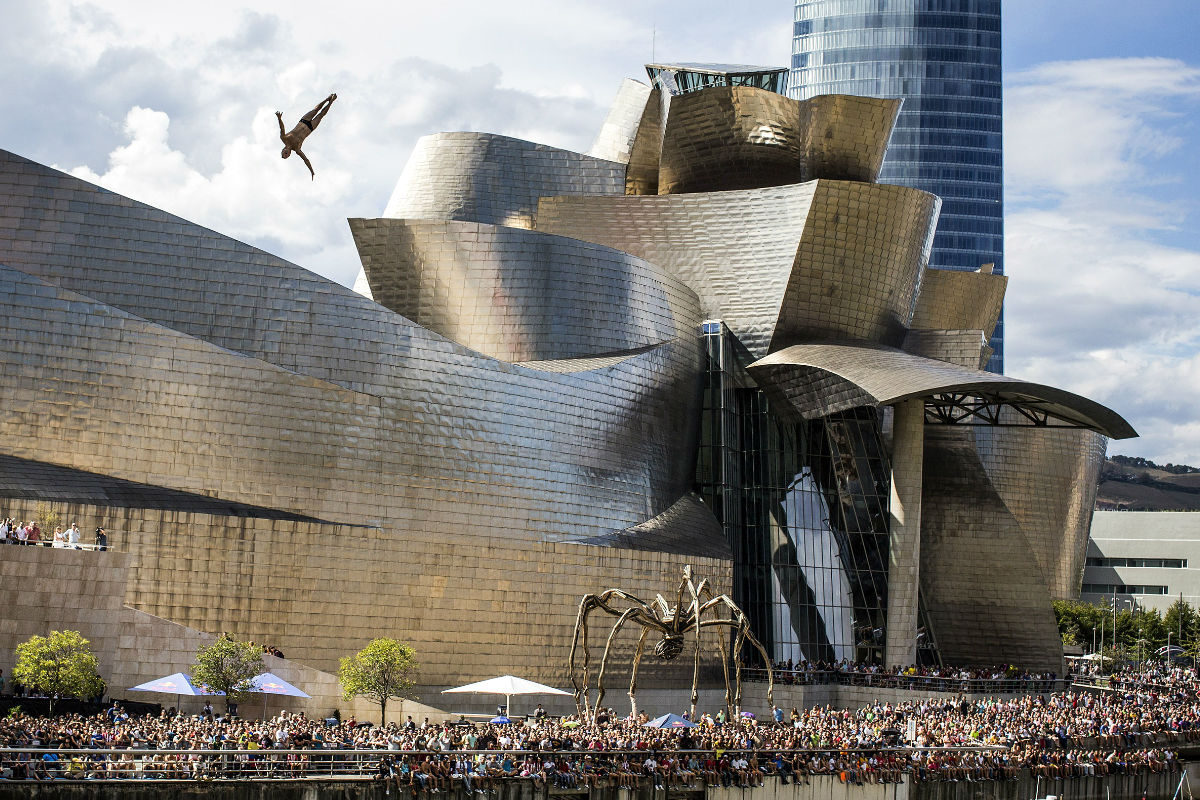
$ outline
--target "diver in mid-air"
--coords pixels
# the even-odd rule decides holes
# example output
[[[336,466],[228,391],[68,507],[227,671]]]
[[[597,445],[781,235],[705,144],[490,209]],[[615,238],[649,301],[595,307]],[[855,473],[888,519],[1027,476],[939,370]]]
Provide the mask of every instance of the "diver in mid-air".
[[[332,104],[337,98],[337,94],[331,94],[301,118],[299,123],[290,131],[286,131],[282,118],[282,112],[276,111],[280,132],[280,138],[284,145],[281,154],[282,159],[286,159],[294,152],[298,154],[308,168],[314,180],[316,175],[310,161],[302,151],[301,146],[308,135],[312,133],[320,122],[328,112]]]

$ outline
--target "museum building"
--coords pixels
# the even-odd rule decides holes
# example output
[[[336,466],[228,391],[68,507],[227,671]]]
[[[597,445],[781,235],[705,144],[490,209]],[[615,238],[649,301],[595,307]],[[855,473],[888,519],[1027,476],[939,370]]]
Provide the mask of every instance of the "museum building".
[[[94,639],[109,686],[128,686],[189,665],[195,642],[221,631],[281,648],[291,661],[325,674],[376,635],[402,638],[418,651],[424,693],[506,672],[562,686],[580,597],[615,586],[645,600],[674,591],[685,564],[738,602],[774,659],[1003,664],[1060,671],[1062,652],[1050,600],[1077,596],[1105,439],[1136,435],[1118,414],[1077,394],[985,371],[1007,279],[998,273],[927,270],[940,201],[922,190],[876,183],[901,101],[829,94],[798,101],[781,94],[786,69],[684,63],[648,65],[648,83],[626,80],[587,155],[488,133],[439,133],[420,139],[381,217],[348,220],[363,270],[354,291],[265,252],[11,153],[0,152],[0,384],[0,513],[25,518],[49,514],[110,531],[107,553],[9,548],[0,628],[0,668],[27,635],[66,626]],[[690,684],[690,658],[674,664],[645,660],[640,683],[662,689]],[[636,634],[620,639],[617,670],[626,669]],[[709,653],[703,679],[711,689],[721,678]]]

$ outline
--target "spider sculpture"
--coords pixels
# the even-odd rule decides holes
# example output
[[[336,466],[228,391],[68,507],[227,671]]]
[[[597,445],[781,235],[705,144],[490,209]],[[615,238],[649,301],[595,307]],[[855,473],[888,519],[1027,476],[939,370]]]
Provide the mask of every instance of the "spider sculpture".
[[[683,652],[686,638],[693,638],[695,647],[690,716],[695,717],[698,694],[697,690],[703,629],[721,626],[735,630],[732,653],[723,646],[724,635],[716,638],[721,651],[725,685],[725,703],[733,714],[740,714],[741,690],[742,649],[746,641],[758,650],[765,662],[768,676],[767,701],[773,703],[773,670],[767,652],[751,631],[745,613],[726,595],[715,595],[706,578],[697,584],[693,579],[691,567],[685,565],[675,605],[671,607],[660,593],[651,604],[619,589],[610,589],[598,594],[588,594],[581,599],[569,661],[569,667],[577,708],[582,718],[594,718],[595,709],[600,709],[605,692],[604,680],[610,654],[617,634],[628,621],[641,628],[632,664],[629,696],[633,715],[637,715],[636,690],[638,672],[648,636],[654,631],[662,636],[653,646],[653,654],[665,661],[673,660]],[[608,637],[597,678],[597,695],[594,707],[589,707],[589,679],[588,616],[596,609],[616,618]],[[582,642],[582,669],[576,668],[576,652]],[[735,667],[735,688],[730,688],[730,659]],[[582,686],[579,680],[582,671]]]

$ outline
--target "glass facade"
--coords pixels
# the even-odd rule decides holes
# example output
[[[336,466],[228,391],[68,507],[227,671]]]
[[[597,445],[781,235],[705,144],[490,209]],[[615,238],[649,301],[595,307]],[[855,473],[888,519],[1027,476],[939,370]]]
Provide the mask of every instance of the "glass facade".
[[[664,88],[669,94],[677,95],[712,87],[729,86],[749,86],[781,94],[785,93],[788,73],[787,68],[754,68],[746,67],[741,71],[734,65],[684,64],[655,64],[645,65],[653,86]]]
[[[773,412],[766,396],[754,384],[743,367],[751,360],[721,321],[708,321],[704,328],[708,365],[697,479],[699,491],[722,525],[735,555],[734,598],[755,625],[755,633],[777,661],[831,661],[845,659],[869,663],[882,661],[886,620],[890,471],[879,414],[873,409],[856,409],[815,421],[788,420]]]
[[[944,199],[930,267],[970,271],[990,262],[997,273],[1003,273],[1001,0],[797,0],[795,8],[790,94],[799,99],[831,93],[904,98],[879,181],[923,189]],[[1003,314],[990,342],[995,351],[987,369],[1003,373]]]

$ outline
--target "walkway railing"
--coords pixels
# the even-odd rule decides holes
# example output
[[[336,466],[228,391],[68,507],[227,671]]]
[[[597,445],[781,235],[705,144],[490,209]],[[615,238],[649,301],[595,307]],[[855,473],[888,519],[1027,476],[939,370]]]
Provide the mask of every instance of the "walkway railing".
[[[694,755],[700,760],[758,756],[763,773],[771,774],[767,758],[781,752],[790,763],[795,757],[877,755],[883,752],[907,759],[914,753],[1003,752],[1005,748],[974,746],[970,747],[827,749],[814,750],[706,751],[607,750],[603,751],[522,751],[472,750],[436,751],[284,749],[118,749],[0,748],[0,781],[78,780],[83,781],[308,780],[396,778],[420,772],[426,759],[438,765],[436,779],[456,785],[535,779],[524,767],[526,756],[535,759],[539,766],[547,759],[564,766],[565,782],[582,783],[617,777],[627,761],[630,776],[653,777],[642,765],[649,756],[686,760]],[[475,760],[480,755],[489,766],[482,772],[470,772],[468,781],[453,769],[456,759]],[[513,768],[507,771],[501,766],[506,756],[511,759]]]
[[[44,547],[54,549],[61,549],[83,551],[108,551],[113,549],[111,544],[103,546],[97,545],[93,543],[75,543],[63,542],[57,543],[43,539],[35,542],[31,541],[21,542],[10,538],[5,546]],[[0,557],[4,553],[0,551]]]
[[[835,685],[901,689],[919,691],[980,694],[1022,694],[1064,691],[1072,684],[1070,679],[1019,678],[1015,679],[960,678],[845,671],[800,671],[774,670],[774,678],[777,685]],[[762,682],[767,681],[767,671],[763,669],[742,669],[743,680]]]

